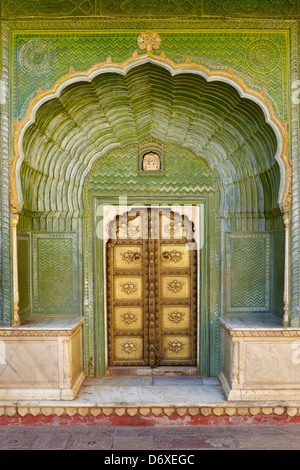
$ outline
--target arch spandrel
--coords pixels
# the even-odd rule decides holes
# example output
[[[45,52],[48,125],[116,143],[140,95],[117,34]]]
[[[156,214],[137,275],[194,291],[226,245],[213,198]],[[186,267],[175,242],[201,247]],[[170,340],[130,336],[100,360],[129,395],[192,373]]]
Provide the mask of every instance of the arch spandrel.
[[[24,119],[16,125],[14,140],[15,158],[10,162],[11,202],[12,213],[22,212],[23,196],[20,174],[22,162],[28,161],[24,152],[35,139],[30,133],[30,126],[35,126],[36,144],[46,148],[45,154],[46,168],[33,168],[37,172],[45,172],[47,166],[50,179],[63,174],[69,189],[65,197],[68,207],[64,207],[65,211],[79,211],[81,196],[73,197],[77,190],[82,191],[85,178],[96,160],[113,148],[126,144],[146,141],[150,131],[158,140],[163,136],[170,143],[177,143],[178,138],[175,131],[179,127],[180,119],[174,118],[176,93],[172,92],[174,108],[166,106],[170,96],[169,88],[158,85],[154,94],[157,107],[153,126],[149,130],[149,125],[141,120],[141,112],[147,104],[150,95],[145,91],[145,101],[134,102],[130,108],[126,108],[127,99],[136,82],[129,79],[133,76],[139,81],[144,74],[134,75],[145,66],[155,68],[154,77],[159,85],[159,71],[169,78],[167,83],[175,90],[174,84],[188,77],[194,84],[197,76],[205,80],[206,89],[213,83],[222,91],[222,86],[226,88],[223,101],[228,102],[227,92],[234,89],[236,93],[231,108],[230,118],[223,129],[212,111],[211,120],[207,113],[204,117],[195,113],[198,98],[192,97],[190,107],[186,106],[182,115],[186,117],[186,129],[179,134],[181,138],[180,144],[195,151],[204,159],[214,152],[212,138],[219,128],[217,142],[230,153],[231,169],[225,168],[229,161],[215,155],[215,163],[211,160],[212,166],[217,170],[220,165],[220,175],[228,175],[227,181],[223,181],[224,188],[230,184],[230,179],[236,183],[244,177],[248,178],[247,187],[252,185],[254,194],[257,183],[250,183],[258,178],[260,166],[262,174],[270,169],[271,156],[280,167],[280,183],[278,193],[278,203],[281,210],[288,212],[291,198],[291,165],[287,155],[288,151],[288,137],[286,127],[276,118],[272,105],[266,98],[264,91],[260,92],[249,89],[242,80],[229,69],[225,72],[211,71],[207,68],[190,62],[187,58],[186,63],[176,64],[161,54],[160,56],[150,53],[142,55],[135,54],[122,64],[112,63],[109,59],[105,62],[96,64],[83,73],[72,70],[57,81],[51,89],[44,92],[39,90],[36,97],[30,102]],[[104,83],[108,73],[111,80],[118,73],[119,99],[122,112],[117,118],[109,104],[114,97],[105,95],[108,101],[104,101],[100,111],[96,109],[99,102],[99,88],[95,93],[94,79]],[[243,119],[234,120],[235,111],[239,109],[238,103],[248,110],[247,126],[253,127],[253,138],[256,142],[249,159],[249,142],[243,139]],[[50,108],[57,107],[57,115],[61,116],[64,123],[64,133],[58,119],[47,127],[47,134],[41,131],[47,123],[43,118],[43,105],[50,102]],[[82,98],[79,90],[84,88],[84,83],[88,85],[85,96],[89,96],[88,108],[84,108],[81,101],[79,112],[74,103],[71,86],[77,87],[78,96]],[[97,118],[101,112],[103,117],[102,123],[93,127],[93,120],[88,121],[88,137],[81,127],[89,109]],[[264,117],[264,125],[255,130],[255,104]],[[57,188],[62,186],[61,181],[51,184],[49,179],[48,184],[50,194],[57,193]],[[207,133],[198,140],[196,130],[200,122]],[[65,157],[54,169],[50,170],[59,154]],[[93,148],[94,142],[100,142],[105,134],[107,138],[101,147]],[[172,121],[173,135],[163,134],[168,128]],[[268,126],[266,143],[262,134],[263,126]],[[71,102],[70,113],[62,112]],[[47,209],[58,210],[57,203]],[[270,138],[275,136],[270,149]],[[192,130],[188,134],[186,130],[189,126]],[[44,210],[42,203],[38,210]],[[164,123],[160,129],[158,122]],[[53,134],[57,138],[53,144]],[[125,130],[124,123],[130,126]],[[109,136],[106,129],[111,129]],[[127,89],[128,97],[123,91]],[[94,88],[94,94],[89,93]],[[52,198],[48,196],[51,205]]]

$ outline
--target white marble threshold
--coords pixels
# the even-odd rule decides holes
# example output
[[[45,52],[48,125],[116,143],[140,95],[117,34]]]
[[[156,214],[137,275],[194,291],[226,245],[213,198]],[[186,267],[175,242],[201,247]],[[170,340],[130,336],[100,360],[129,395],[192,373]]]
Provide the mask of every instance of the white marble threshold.
[[[269,406],[293,406],[300,407],[300,401],[258,401],[244,402],[227,400],[218,378],[193,376],[180,377],[152,376],[108,376],[99,378],[86,378],[75,400],[6,400],[0,400],[0,407],[14,406],[21,407],[50,407],[71,407],[75,408],[86,407],[154,407],[206,407]]]

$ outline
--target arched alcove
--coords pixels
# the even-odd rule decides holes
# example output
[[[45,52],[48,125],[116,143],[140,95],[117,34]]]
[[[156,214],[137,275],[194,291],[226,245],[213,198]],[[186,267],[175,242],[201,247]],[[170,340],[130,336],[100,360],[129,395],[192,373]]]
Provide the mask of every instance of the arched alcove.
[[[208,82],[201,76],[191,73],[182,73],[175,76],[161,66],[147,63],[131,69],[126,75],[111,73],[97,75],[89,82],[78,82],[63,89],[59,96],[44,103],[35,113],[34,122],[27,127],[22,140],[23,162],[20,167],[20,177],[24,208],[33,212],[61,212],[76,216],[83,213],[82,192],[85,178],[94,162],[112,148],[130,144],[142,145],[148,142],[156,141],[162,144],[172,143],[191,150],[206,162],[218,178],[221,197],[220,211],[225,218],[234,215],[248,217],[254,214],[261,218],[266,214],[273,216],[277,209],[280,184],[280,167],[275,157],[278,144],[274,130],[266,120],[264,112],[256,103],[241,96],[234,87],[221,81]]]
[[[243,313],[273,313],[283,316],[283,303],[276,304],[274,299],[283,295],[283,257],[274,261],[284,244],[282,211],[289,190],[287,174],[289,167],[286,157],[286,143],[283,128],[267,106],[262,95],[250,91],[229,73],[217,74],[191,64],[176,66],[164,59],[148,54],[122,65],[101,64],[84,73],[72,73],[60,81],[48,92],[40,95],[32,103],[16,134],[15,187],[20,215],[19,240],[31,237],[33,271],[31,307],[32,313],[84,313],[86,320],[86,361],[92,370],[103,370],[94,340],[99,304],[95,296],[94,259],[97,255],[91,237],[95,221],[90,191],[93,187],[93,197],[115,197],[127,195],[149,200],[191,201],[196,203],[202,198],[210,202],[208,222],[212,228],[207,233],[207,243],[212,242],[207,251],[207,280],[204,297],[214,285],[213,300],[206,305],[206,329],[201,347],[208,348],[202,371],[218,374],[218,319],[220,314]],[[143,176],[139,174],[139,148],[151,143],[164,149],[166,161],[164,172],[157,175]],[[68,271],[69,304],[62,305],[63,295],[57,301],[55,289],[57,279],[63,280]],[[52,279],[40,293],[42,268],[47,279]],[[46,264],[51,250],[52,264]],[[97,283],[104,282],[100,274]],[[63,293],[67,289],[60,285]]]

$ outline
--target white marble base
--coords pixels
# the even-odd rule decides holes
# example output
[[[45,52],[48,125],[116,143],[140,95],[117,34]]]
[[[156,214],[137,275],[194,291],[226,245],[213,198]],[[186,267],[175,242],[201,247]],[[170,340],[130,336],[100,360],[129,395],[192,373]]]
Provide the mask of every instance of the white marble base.
[[[254,315],[252,319],[245,318],[221,318],[223,367],[219,377],[228,401],[259,401],[263,400],[296,401],[300,400],[300,328],[283,328],[274,317],[260,318]]]
[[[71,400],[75,398],[85,378],[82,366],[82,332],[84,320],[79,318],[54,318],[37,318],[32,318],[20,327],[4,328],[0,329],[0,400]]]

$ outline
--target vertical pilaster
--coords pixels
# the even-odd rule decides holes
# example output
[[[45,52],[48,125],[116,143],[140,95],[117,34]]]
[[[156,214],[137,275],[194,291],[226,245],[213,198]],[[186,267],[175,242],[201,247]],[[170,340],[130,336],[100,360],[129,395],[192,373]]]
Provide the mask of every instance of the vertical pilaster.
[[[11,326],[12,316],[12,305],[11,288],[12,284],[11,273],[10,224],[9,191],[9,168],[8,164],[9,154],[9,29],[5,23],[0,26],[1,42],[1,64],[0,87],[1,85],[0,98],[1,102],[0,111],[0,202],[0,273],[1,277],[0,286],[0,326]]]
[[[13,319],[13,326],[20,326],[19,309],[19,298],[18,275],[18,267],[17,244],[17,227],[19,218],[19,214],[13,214],[12,219],[12,247],[13,253],[12,251],[13,263],[13,308],[14,312]]]
[[[300,308],[299,310],[300,300],[300,239],[300,191],[299,158],[299,105],[295,103],[291,99],[291,148],[292,170],[292,191],[291,214],[291,249],[289,254],[291,263],[290,268],[290,326],[295,327],[299,327]],[[291,29],[290,46],[291,44],[291,85],[298,82],[298,34],[297,23]]]

